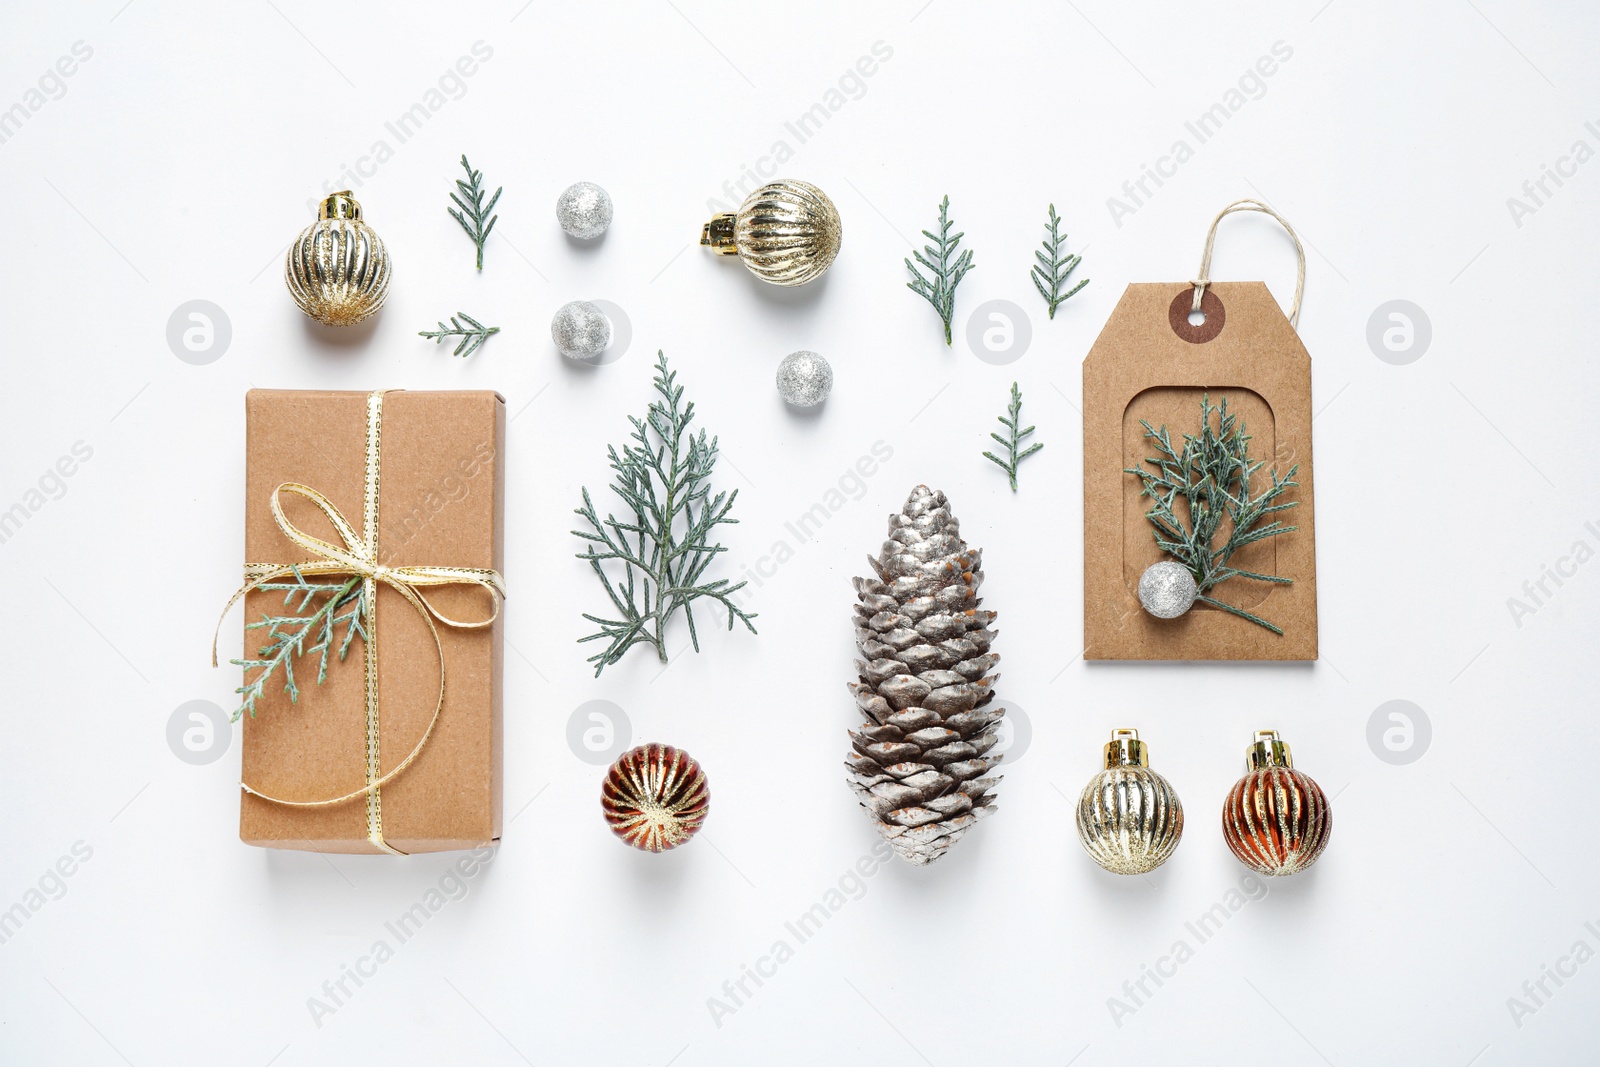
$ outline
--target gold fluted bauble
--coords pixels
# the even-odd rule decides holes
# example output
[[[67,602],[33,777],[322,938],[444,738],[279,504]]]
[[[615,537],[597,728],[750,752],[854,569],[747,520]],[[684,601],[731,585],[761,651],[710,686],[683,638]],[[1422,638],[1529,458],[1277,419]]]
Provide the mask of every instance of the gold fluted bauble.
[[[1157,868],[1171,856],[1181,840],[1184,821],[1182,805],[1171,784],[1161,775],[1149,769],[1147,751],[1134,729],[1117,729],[1105,749],[1105,769],[1090,780],[1080,795],[1076,815],[1077,834],[1086,852],[1103,869],[1121,875],[1145,874]]]
[[[650,743],[627,751],[612,765],[602,786],[602,805],[605,817],[615,835],[641,851],[662,852],[679,846],[699,831],[709,811],[709,791],[706,776],[698,763],[685,752],[668,745]]]
[[[753,275],[769,283],[786,286],[801,285],[822,275],[836,258],[842,243],[842,225],[836,206],[820,188],[802,181],[783,179],[767,184],[751,193],[736,212],[716,215],[703,227],[701,244],[722,255],[738,255]]]
[[[320,204],[318,220],[299,234],[288,250],[285,267],[285,281],[297,305],[306,314],[326,326],[347,326],[359,323],[382,308],[391,278],[391,260],[383,243],[374,230],[363,222],[361,208],[348,190],[332,194]]]
[[[1307,869],[1323,854],[1331,834],[1331,811],[1327,797],[1319,785],[1307,775],[1294,769],[1290,750],[1275,731],[1258,731],[1247,756],[1250,771],[1231,788],[1223,808],[1223,831],[1233,855],[1260,874],[1271,876],[1291,875]]]

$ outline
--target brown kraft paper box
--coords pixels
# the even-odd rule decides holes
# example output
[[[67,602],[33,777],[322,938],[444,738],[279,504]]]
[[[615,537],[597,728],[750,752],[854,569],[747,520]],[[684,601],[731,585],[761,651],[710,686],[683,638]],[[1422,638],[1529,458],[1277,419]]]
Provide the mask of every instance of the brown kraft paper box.
[[[1262,282],[1213,282],[1203,296],[1207,325],[1191,327],[1192,282],[1130,284],[1086,358],[1083,366],[1085,575],[1085,660],[1315,660],[1318,654],[1314,525],[1310,356],[1271,293]],[[1297,486],[1285,496],[1299,505],[1278,517],[1298,530],[1246,546],[1231,561],[1242,569],[1290,577],[1294,584],[1278,585],[1233,578],[1215,587],[1210,595],[1266,618],[1284,630],[1282,637],[1256,624],[1200,603],[1177,619],[1157,619],[1144,612],[1137,597],[1138,580],[1147,566],[1166,557],[1155,542],[1138,478],[1123,472],[1154,454],[1140,421],[1169,428],[1174,443],[1199,430],[1200,400],[1208,392],[1213,405],[1225,399],[1246,425],[1252,458],[1265,463],[1254,477],[1265,482],[1274,466],[1283,477],[1298,463]]]
[[[394,391],[385,393],[381,426],[378,559],[383,565],[502,568],[505,404],[491,391],[426,392]],[[499,839],[502,825],[501,680],[503,650],[499,627],[465,629],[437,624],[446,667],[445,699],[435,730],[413,763],[381,790],[383,837],[394,848],[406,853],[468,849]],[[282,483],[298,482],[321,492],[362,533],[367,419],[365,392],[256,390],[247,393],[245,562],[301,563],[310,555],[285,537],[271,513],[272,491]],[[242,781],[271,796],[295,800],[328,799],[365,785],[366,714],[363,652],[358,638],[344,661],[331,657],[324,685],[316,684],[317,655],[296,661],[299,701],[293,704],[275,675],[253,717],[243,718]],[[439,653],[421,615],[399,592],[379,581],[376,606],[380,721],[380,771],[387,773],[402,761],[424,735],[438,699]],[[240,837],[247,845],[312,851],[371,854],[379,851],[368,839],[364,797],[327,807],[290,807],[241,792]],[[491,609],[483,589],[438,585],[423,591],[442,614],[460,619],[483,619]],[[302,497],[280,496],[287,519],[306,534],[340,543],[326,517]],[[246,622],[284,612],[283,593],[255,590],[245,598]],[[245,651],[254,655],[261,631],[245,631]]]

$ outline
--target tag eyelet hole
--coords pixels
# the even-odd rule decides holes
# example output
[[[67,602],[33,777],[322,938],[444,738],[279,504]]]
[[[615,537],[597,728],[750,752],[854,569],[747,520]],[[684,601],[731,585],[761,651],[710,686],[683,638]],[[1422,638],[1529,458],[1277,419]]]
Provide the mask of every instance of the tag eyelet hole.
[[[1168,311],[1169,325],[1178,337],[1191,344],[1203,344],[1212,340],[1220,334],[1225,326],[1226,314],[1224,305],[1215,292],[1215,287],[1208,286],[1203,293],[1197,322],[1193,306],[1194,287],[1187,285],[1175,294]]]

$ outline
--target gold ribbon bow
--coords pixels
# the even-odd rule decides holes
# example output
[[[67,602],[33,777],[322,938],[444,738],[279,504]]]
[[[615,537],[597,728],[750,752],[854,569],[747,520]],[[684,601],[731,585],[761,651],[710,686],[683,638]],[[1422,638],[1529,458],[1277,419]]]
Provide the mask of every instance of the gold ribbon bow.
[[[272,514],[288,540],[317,557],[297,564],[246,564],[245,583],[230,599],[222,617],[248,593],[269,582],[291,575],[340,575],[361,577],[366,611],[364,646],[366,738],[365,786],[330,799],[294,800],[268,795],[241,781],[244,792],[289,807],[328,807],[366,796],[368,840],[381,852],[403,855],[384,840],[381,809],[381,788],[406,770],[427,744],[442,712],[445,692],[445,655],[436,622],[462,630],[489,627],[496,621],[505,592],[502,579],[494,569],[435,566],[391,567],[379,562],[378,533],[382,391],[368,395],[363,530],[359,535],[338,509],[320,492],[299,483],[283,483],[274,490],[271,500]],[[379,742],[377,583],[386,584],[401,594],[419,613],[427,625],[439,656],[439,689],[435,709],[424,734],[407,756],[386,774],[381,774]],[[493,611],[483,620],[457,620],[440,613],[419,590],[424,586],[463,585],[478,585],[490,594]],[[306,498],[327,517],[343,543],[342,547],[303,532],[284,515],[280,496],[286,493]],[[223,619],[219,620],[213,643],[213,666],[217,665],[217,640]]]

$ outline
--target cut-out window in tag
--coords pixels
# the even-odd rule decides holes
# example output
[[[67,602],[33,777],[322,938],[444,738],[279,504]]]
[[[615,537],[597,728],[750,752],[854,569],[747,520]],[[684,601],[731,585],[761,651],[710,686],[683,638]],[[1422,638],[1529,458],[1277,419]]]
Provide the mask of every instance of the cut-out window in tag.
[[[1310,359],[1295,330],[1305,275],[1303,249],[1289,224],[1263,203],[1242,200],[1221,211],[1211,225],[1196,282],[1130,283],[1091,349],[1083,366],[1085,537],[1085,659],[1315,660],[1317,649]],[[1277,219],[1293,238],[1299,265],[1294,302],[1287,317],[1262,282],[1210,283],[1209,268],[1217,225],[1227,213],[1262,210]]]

